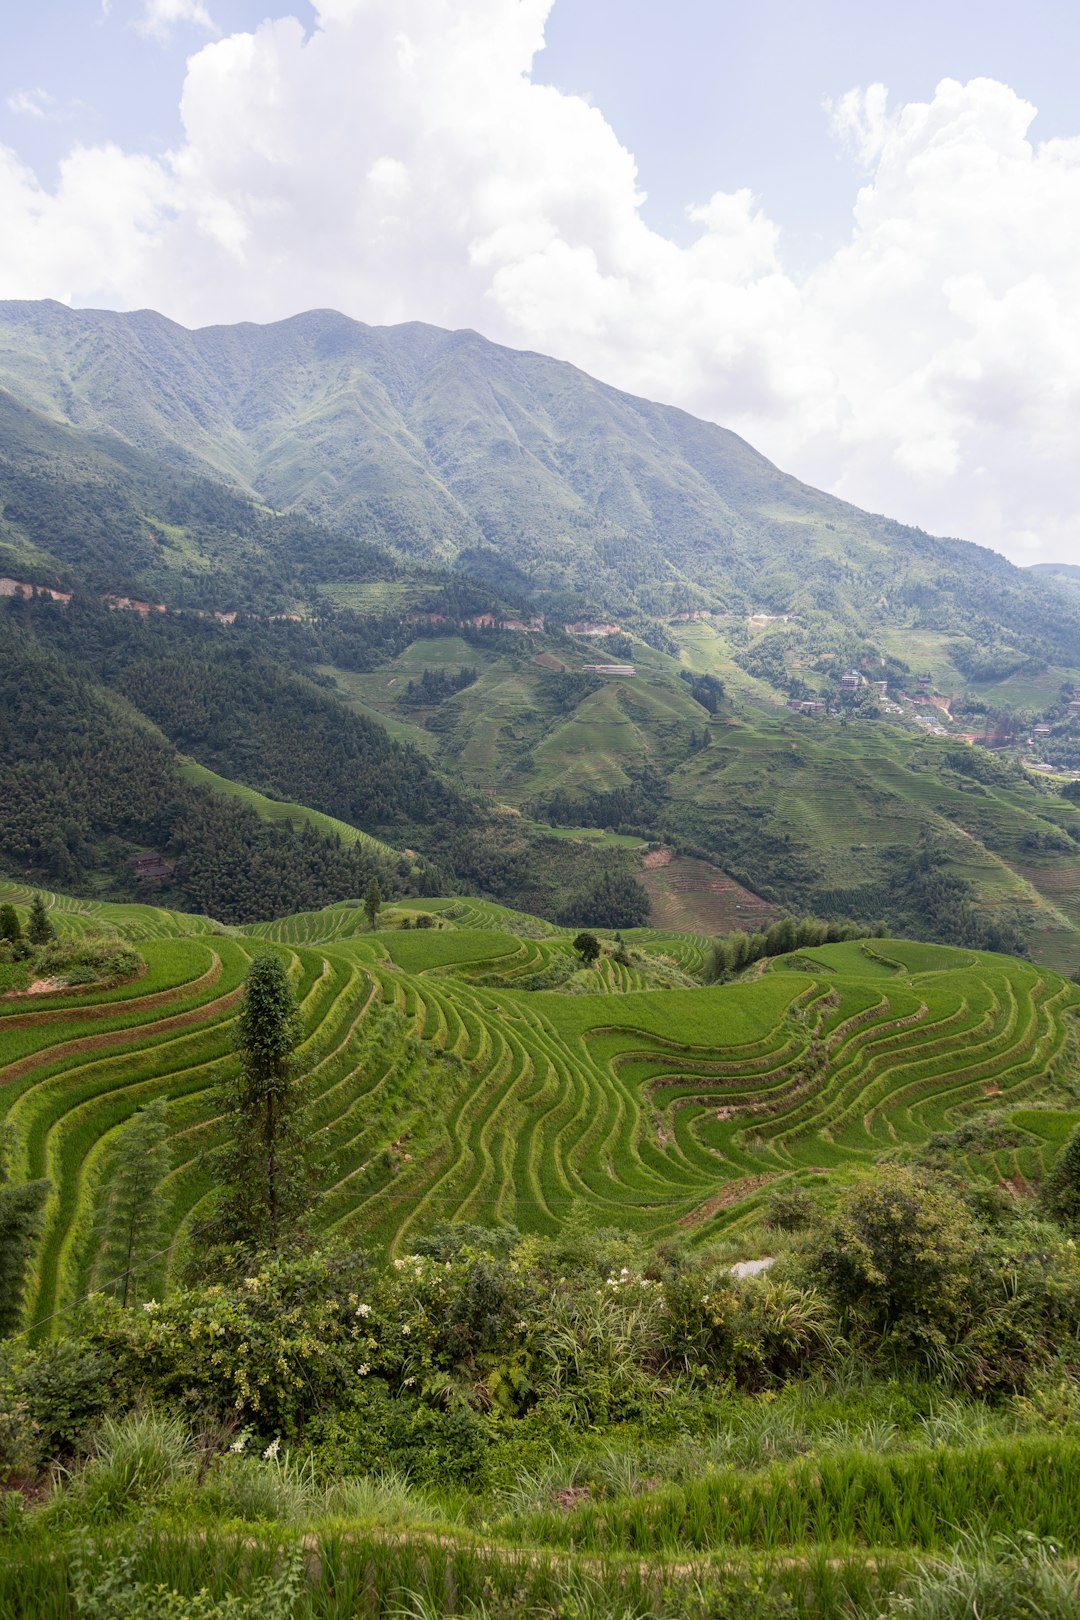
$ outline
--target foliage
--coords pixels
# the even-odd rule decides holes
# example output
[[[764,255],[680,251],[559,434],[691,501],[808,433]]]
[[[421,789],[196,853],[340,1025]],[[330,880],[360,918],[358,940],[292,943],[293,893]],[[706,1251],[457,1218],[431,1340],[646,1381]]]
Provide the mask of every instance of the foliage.
[[[81,938],[55,937],[38,950],[35,959],[35,970],[41,975],[81,984],[117,982],[137,975],[144,967],[143,960],[136,949],[118,935],[106,933],[99,935],[85,935]]]
[[[143,1106],[122,1130],[117,1148],[115,1164],[95,1230],[95,1277],[101,1290],[113,1294],[122,1306],[136,1303],[144,1293],[147,1273],[155,1260],[165,1232],[160,1187],[171,1166],[170,1126],[166,1100],[160,1097]]]
[[[373,877],[365,891],[363,902],[364,910],[368,920],[369,929],[374,929],[377,917],[382,906],[383,898],[377,878]]]
[[[842,1197],[833,1223],[813,1258],[812,1268],[842,1312],[907,1349],[919,1352],[946,1345],[968,1314],[971,1282],[979,1249],[976,1231],[962,1200],[902,1167],[886,1167]]]
[[[294,1072],[293,1053],[302,1032],[301,1018],[284,965],[277,955],[267,952],[255,958],[246,977],[236,1032],[239,1069],[223,1086],[222,1102],[234,1123],[234,1138],[219,1151],[216,1162],[221,1188],[214,1226],[223,1239],[253,1248],[276,1247],[285,1234],[295,1229],[311,1209],[312,1197],[310,1158],[303,1125],[304,1089]]]
[[[48,915],[43,897],[40,893],[35,893],[31,902],[30,913],[27,929],[27,938],[34,946],[42,946],[52,943],[56,937],[56,931]]]
[[[596,927],[618,929],[643,926],[648,920],[650,905],[648,894],[638,880],[629,874],[605,873],[599,880],[588,888],[571,895],[558,912],[558,921],[569,926],[583,923]]]
[[[51,1186],[43,1179],[19,1183],[12,1180],[10,1174],[12,1134],[8,1126],[0,1132],[0,1338],[6,1337],[19,1326],[23,1308],[27,1270],[43,1228],[43,1207]]]
[[[1077,1127],[1058,1156],[1041,1190],[1041,1201],[1051,1217],[1074,1230],[1080,1229],[1080,1127]]]
[[[669,1351],[688,1371],[730,1380],[740,1388],[755,1390],[768,1389],[797,1374],[805,1376],[814,1366],[836,1360],[840,1341],[836,1322],[824,1297],[787,1281],[764,1278],[736,1282],[725,1268],[707,1264],[684,1271],[667,1286],[665,1336]]]
[[[591,966],[600,955],[600,943],[596,936],[590,932],[582,931],[573,939],[573,949],[579,955],[586,966]]]

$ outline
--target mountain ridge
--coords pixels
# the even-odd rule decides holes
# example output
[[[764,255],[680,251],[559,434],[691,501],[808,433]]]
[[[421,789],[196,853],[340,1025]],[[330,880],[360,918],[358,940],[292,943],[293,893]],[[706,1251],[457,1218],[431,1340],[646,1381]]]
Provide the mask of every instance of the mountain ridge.
[[[1021,641],[1027,651],[1049,638],[1052,657],[1080,664],[1080,615],[1071,591],[970,542],[932,537],[824,494],[783,472],[733,432],[676,408],[628,395],[559,360],[494,344],[470,330],[450,331],[420,323],[374,328],[333,311],[306,311],[277,323],[187,329],[154,312],[83,311],[52,303],[0,303],[0,383],[23,407],[69,432],[108,434],[188,474],[211,478],[278,511],[295,510],[347,534],[374,540],[411,560],[462,567],[502,588],[528,592],[555,609],[658,614],[699,606],[823,615],[853,628],[924,623],[969,633],[974,613],[983,614],[977,640]]]

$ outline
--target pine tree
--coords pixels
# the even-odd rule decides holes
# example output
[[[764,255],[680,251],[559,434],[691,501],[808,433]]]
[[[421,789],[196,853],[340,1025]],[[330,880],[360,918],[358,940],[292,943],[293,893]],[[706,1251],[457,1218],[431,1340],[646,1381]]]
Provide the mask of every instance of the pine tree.
[[[1063,1225],[1072,1228],[1080,1228],[1080,1127],[1077,1127],[1058,1156],[1042,1188],[1041,1201],[1049,1214]]]
[[[0,938],[17,944],[23,937],[21,924],[14,905],[5,902],[0,908]]]
[[[160,1246],[162,1235],[162,1207],[157,1193],[172,1164],[166,1099],[159,1097],[139,1110],[122,1130],[118,1158],[107,1201],[98,1225],[99,1251],[95,1270],[104,1291],[114,1294],[123,1307],[135,1302],[145,1281],[147,1267]]]
[[[51,943],[56,937],[56,931],[48,915],[43,898],[39,893],[35,893],[32,901],[27,929],[27,937],[32,944],[39,946]]]
[[[215,1226],[221,1239],[254,1248],[277,1247],[310,1207],[312,1178],[302,1120],[306,1092],[294,1074],[293,1054],[302,1032],[301,1017],[283,964],[276,955],[257,956],[249,969],[237,1022],[238,1073],[223,1088],[222,1103],[235,1119],[234,1139],[217,1155],[217,1168],[223,1187]]]
[[[383,902],[383,898],[378,879],[373,876],[369,883],[363,899],[363,907],[368,919],[369,928],[373,930]]]
[[[44,1202],[51,1186],[46,1179],[25,1183],[12,1183],[9,1178],[10,1135],[6,1131],[0,1135],[0,1339],[18,1329],[21,1319],[28,1262],[42,1227]]]

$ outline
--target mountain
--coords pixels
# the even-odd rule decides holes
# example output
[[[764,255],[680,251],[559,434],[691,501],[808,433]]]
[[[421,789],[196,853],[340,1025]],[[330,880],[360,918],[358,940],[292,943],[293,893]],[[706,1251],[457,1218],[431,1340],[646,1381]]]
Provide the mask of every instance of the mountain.
[[[1074,587],[960,541],[941,541],[855,510],[784,475],[730,432],[607,388],[566,365],[425,326],[375,329],[320,311],[274,325],[186,331],[156,315],[71,311],[53,303],[0,305],[0,574],[13,598],[0,617],[10,709],[4,752],[21,794],[0,854],[10,871],[128,899],[138,853],[157,850],[173,866],[173,899],[231,920],[343,898],[376,865],[385,889],[467,889],[562,920],[592,922],[597,886],[642,874],[657,918],[720,933],[789,910],[852,917],[979,948],[1022,949],[1071,972],[1080,951],[1080,816],[1063,775],[1080,768],[1080,599]],[[568,630],[594,616],[609,621],[603,640]],[[16,582],[73,595],[64,607]],[[142,599],[144,614],[110,611],[118,600]],[[965,746],[975,737],[1001,748],[1002,758]]]
[[[471,331],[451,332],[418,324],[375,329],[330,311],[313,311],[278,323],[187,330],[157,314],[71,310],[58,303],[0,303],[0,385],[23,412],[22,437],[54,435],[52,458],[80,447],[111,464],[110,477],[150,527],[163,515],[144,491],[155,466],[166,483],[209,481],[281,511],[297,512],[415,562],[451,563],[576,618],[592,612],[663,614],[694,607],[796,614],[855,632],[925,630],[1007,663],[1035,657],[1069,668],[1080,665],[1080,606],[1071,592],[976,545],[929,536],[836,500],[784,474],[734,434],[675,409],[624,394],[559,361],[496,346]],[[315,584],[331,585],[337,577],[329,561]]]

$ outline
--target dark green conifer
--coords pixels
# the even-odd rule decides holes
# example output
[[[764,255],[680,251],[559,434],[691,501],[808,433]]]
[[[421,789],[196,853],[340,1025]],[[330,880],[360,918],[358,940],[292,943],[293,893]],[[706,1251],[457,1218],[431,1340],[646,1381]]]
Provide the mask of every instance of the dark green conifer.
[[[22,1314],[27,1267],[43,1222],[43,1206],[51,1185],[46,1179],[14,1184],[9,1177],[10,1134],[6,1131],[0,1134],[0,1337],[8,1336],[19,1327]]]
[[[35,893],[32,901],[27,929],[27,937],[32,944],[39,946],[50,943],[56,938],[56,931],[48,915],[43,898],[40,893]]]
[[[162,1242],[162,1204],[158,1195],[160,1186],[171,1166],[167,1101],[159,1097],[140,1109],[123,1129],[116,1166],[99,1225],[100,1241],[96,1271],[104,1291],[112,1293],[124,1307],[140,1298],[147,1270]]]
[[[306,1093],[294,1073],[294,1052],[302,1032],[301,1017],[282,961],[268,953],[255,959],[248,972],[237,1024],[238,1072],[224,1085],[222,1101],[232,1117],[234,1137],[216,1157],[222,1192],[214,1227],[222,1239],[252,1248],[278,1247],[288,1234],[296,1230],[311,1204],[311,1172],[302,1121]]]
[[[1077,1127],[1058,1156],[1042,1188],[1041,1200],[1048,1213],[1056,1220],[1070,1228],[1080,1228],[1080,1127]]]
[[[377,877],[373,876],[368,885],[363,900],[363,907],[368,919],[369,928],[373,930],[383,902],[383,897]]]

